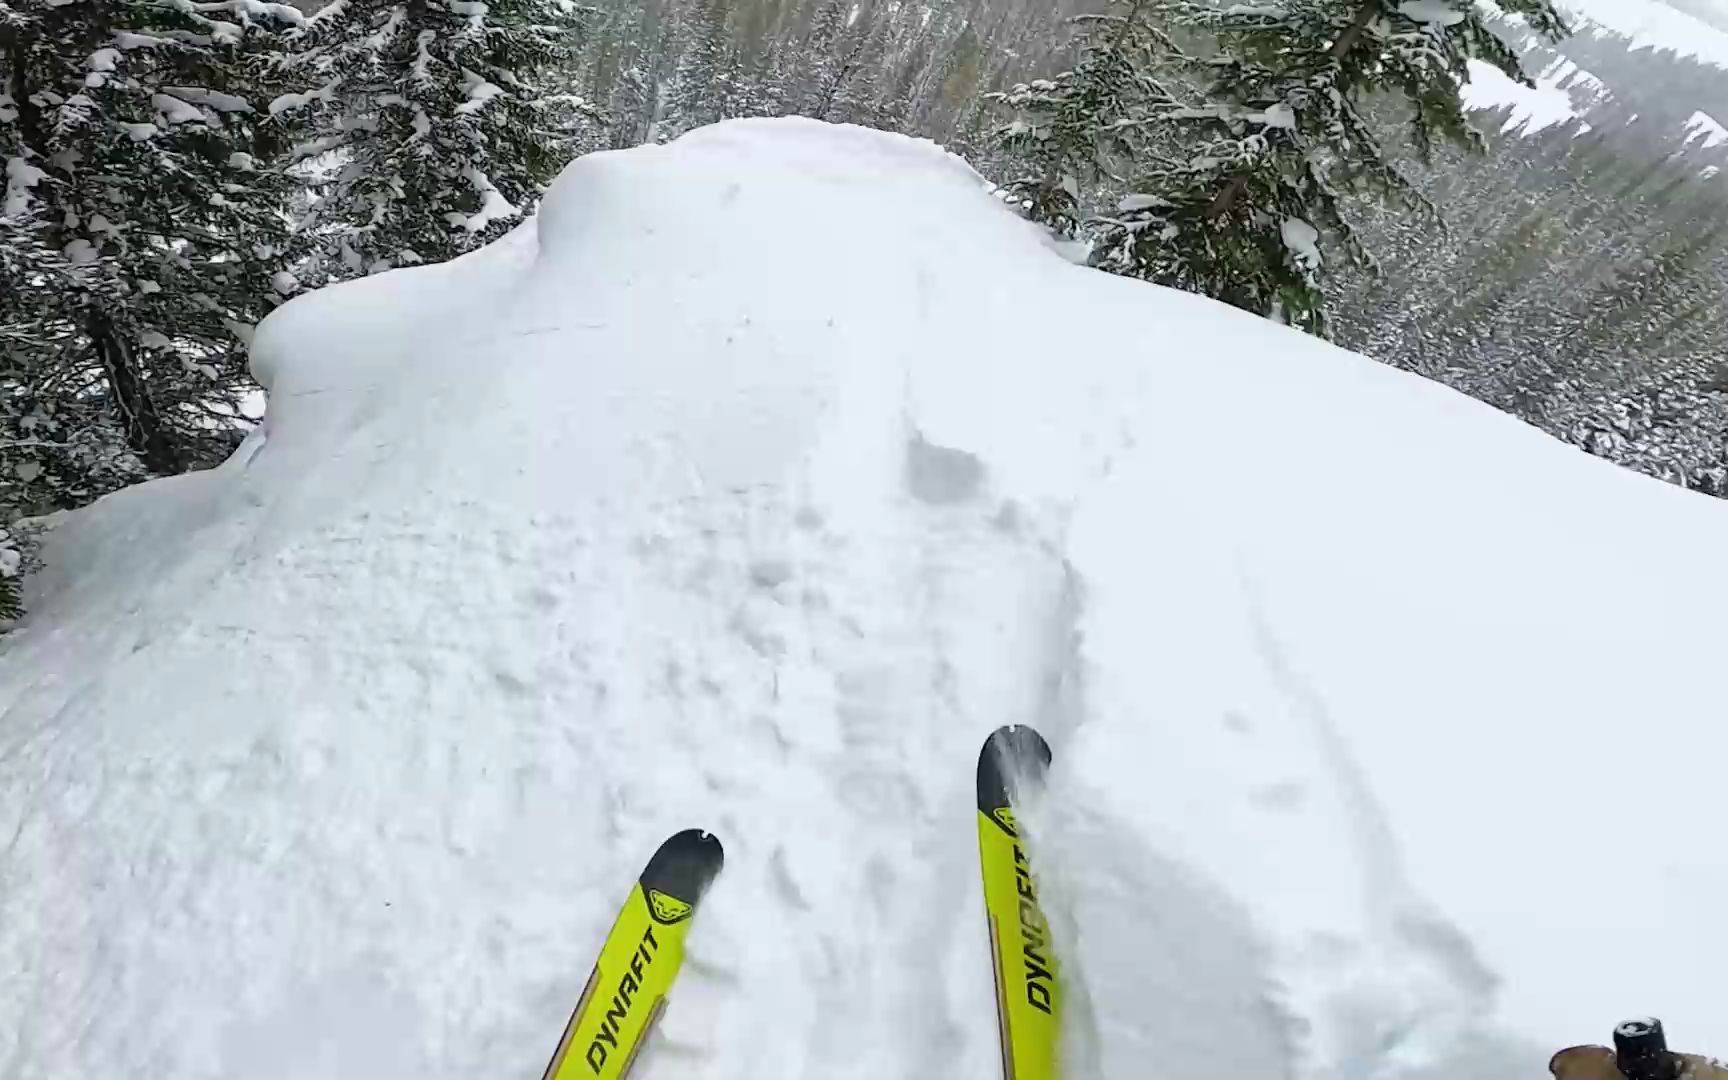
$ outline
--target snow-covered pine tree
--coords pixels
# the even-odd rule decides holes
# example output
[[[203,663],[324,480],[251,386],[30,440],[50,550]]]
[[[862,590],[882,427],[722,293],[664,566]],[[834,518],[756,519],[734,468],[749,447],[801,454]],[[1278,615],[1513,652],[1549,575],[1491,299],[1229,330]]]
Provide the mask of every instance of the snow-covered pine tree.
[[[542,84],[580,92],[597,110],[601,122],[576,125],[571,157],[590,151],[634,147],[646,141],[661,105],[661,83],[669,79],[672,66],[670,39],[676,37],[677,24],[666,0],[611,0],[604,8],[581,13],[581,42],[560,70],[545,70],[536,76]]]
[[[98,302],[124,305],[126,299],[104,288],[107,270],[99,265],[73,263],[48,245],[48,231],[37,217],[0,217],[0,352],[0,500],[0,526],[9,526],[19,519],[79,506],[108,492],[148,477],[140,453],[127,442],[128,429],[103,372],[87,353],[91,347],[76,321],[80,303]],[[21,533],[9,528],[15,542]]]
[[[1175,72],[1176,93],[1149,96],[1129,119],[1104,114],[1089,129],[1101,135],[1124,123],[1143,131],[1148,151],[1139,156],[1119,208],[1104,218],[1094,263],[1114,272],[1197,291],[1322,334],[1325,324],[1319,278],[1322,242],[1336,238],[1348,259],[1368,259],[1338,207],[1344,190],[1373,190],[1420,211],[1425,203],[1387,158],[1379,133],[1362,110],[1370,93],[1394,93],[1406,101],[1411,142],[1424,155],[1438,136],[1474,145],[1480,140],[1465,118],[1460,96],[1468,59],[1480,59],[1528,84],[1517,56],[1486,24],[1484,12],[1466,0],[1279,0],[1221,5],[1194,0],[1145,0],[1130,7],[1127,23],[1153,16],[1211,43],[1206,53],[1161,50],[1156,59]],[[1510,0],[1500,6],[1551,40],[1565,32],[1551,0]],[[1119,25],[1097,22],[1089,34],[1122,35]]]
[[[1460,92],[1470,59],[1481,59],[1528,85],[1517,55],[1486,25],[1484,11],[1467,0],[1281,0],[1273,5],[1220,7],[1180,0],[1169,10],[1176,23],[1215,35],[1219,54],[1194,62],[1212,79],[1207,100],[1195,107],[1170,108],[1161,117],[1185,144],[1201,147],[1192,157],[1157,164],[1140,178],[1136,189],[1162,202],[1139,206],[1119,215],[1102,241],[1100,266],[1208,293],[1251,311],[1273,314],[1314,333],[1326,332],[1320,278],[1322,237],[1336,238],[1345,258],[1372,263],[1338,206],[1341,190],[1367,190],[1423,213],[1430,208],[1389,159],[1361,106],[1371,92],[1403,95],[1410,139],[1421,160],[1427,160],[1437,137],[1477,148],[1482,139],[1465,118]],[[1552,41],[1565,33],[1561,18],[1550,0],[1508,0],[1501,9],[1523,17],[1532,29]],[[1174,243],[1158,238],[1175,229]]]
[[[928,34],[922,20],[918,18],[902,30],[883,72],[882,99],[876,110],[875,125],[886,131],[905,132],[913,106],[913,98],[919,78],[928,62],[929,52]]]
[[[669,140],[688,131],[734,115],[738,87],[736,56],[728,30],[729,0],[694,0],[684,17],[679,36],[684,44],[668,94],[667,117],[661,126],[660,136]]]
[[[839,63],[832,75],[829,87],[811,113],[818,118],[834,122],[883,128],[880,104],[890,60],[902,31],[901,23],[910,19],[906,6],[889,2],[878,2],[860,7],[850,34],[840,44]]]
[[[0,528],[0,633],[8,628],[10,623],[22,616],[22,579],[26,571],[27,551],[8,529]]]
[[[1146,117],[1177,100],[1153,73],[1159,56],[1175,51],[1167,36],[1145,16],[1151,0],[1139,0],[1118,10],[1077,17],[1073,22],[1081,38],[1075,67],[1050,79],[1038,79],[988,96],[1014,111],[1014,118],[997,133],[1000,143],[1025,169],[1003,185],[1030,216],[1065,235],[1072,236],[1083,221],[1082,190],[1101,178],[1122,185],[1124,175],[1148,154]]]
[[[18,516],[81,504],[131,480],[215,463],[235,446],[241,398],[249,389],[243,350],[252,325],[294,284],[280,269],[292,254],[281,206],[293,182],[266,166],[275,145],[263,119],[282,31],[303,19],[292,6],[244,1],[159,3],[142,0],[75,0],[27,5],[0,1],[0,157],[6,177],[0,232],[0,440],[6,465],[0,476],[0,526]]]
[[[622,70],[614,81],[605,112],[608,121],[609,145],[611,149],[625,149],[642,144],[648,138],[649,118],[653,111],[653,81],[640,63],[633,63]]]
[[[374,272],[397,265],[440,261],[482,245],[528,213],[544,187],[569,158],[577,125],[596,119],[593,109],[575,95],[553,91],[546,82],[568,69],[579,46],[584,11],[570,0],[335,0],[306,21],[302,51],[293,60],[301,88],[269,103],[272,116],[310,116],[318,133],[294,153],[320,195],[301,227],[338,259],[328,272],[349,275]]]
[[[843,60],[842,52],[848,40],[853,16],[853,0],[815,0],[813,6],[807,2],[807,25],[796,59],[790,90],[791,111],[797,115],[818,116],[829,104]]]
[[[790,60],[797,50],[785,31],[785,24],[791,22],[791,0],[735,0],[735,36],[738,49],[737,82],[734,106],[736,116],[781,116],[787,111]]]
[[[43,223],[29,215],[11,212],[22,207],[28,184],[41,182],[35,171],[24,171],[25,158],[7,157],[9,180],[0,209],[0,632],[21,615],[21,585],[31,552],[15,522],[39,508],[48,509],[77,504],[60,488],[64,481],[49,472],[47,465],[63,459],[68,440],[60,424],[47,424],[52,415],[37,407],[38,385],[44,381],[34,370],[36,364],[54,360],[56,353],[55,299],[50,287],[71,270],[49,245]],[[119,436],[119,426],[99,411],[93,422],[76,425],[70,434]],[[138,468],[122,441],[113,458]],[[9,99],[0,97],[1,110]]]

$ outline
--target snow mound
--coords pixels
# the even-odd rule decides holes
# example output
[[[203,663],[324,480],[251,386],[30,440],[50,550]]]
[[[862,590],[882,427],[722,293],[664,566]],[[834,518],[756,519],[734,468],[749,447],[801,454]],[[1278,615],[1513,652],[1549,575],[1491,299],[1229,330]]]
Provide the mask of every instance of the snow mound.
[[[951,156],[901,137],[789,120],[737,122],[570,166],[535,219],[483,252],[299,297],[259,328],[254,363],[271,396],[264,426],[220,469],[118,493],[61,527],[24,627],[0,655],[0,1016],[0,1077],[538,1078],[630,879],[665,834],[695,824],[722,835],[728,864],[702,909],[673,1007],[640,1070],[643,1078],[992,1077],[998,1067],[972,818],[972,766],[983,736],[1003,722],[1039,724],[1058,755],[1048,802],[1028,811],[1067,974],[1069,1077],[1532,1077],[1557,1045],[1601,1038],[1625,1014],[1654,1012],[1687,1044],[1728,1046],[1711,957],[1726,955],[1717,671],[1728,509],[1588,458],[1456,394],[1218,304],[1071,266]]]

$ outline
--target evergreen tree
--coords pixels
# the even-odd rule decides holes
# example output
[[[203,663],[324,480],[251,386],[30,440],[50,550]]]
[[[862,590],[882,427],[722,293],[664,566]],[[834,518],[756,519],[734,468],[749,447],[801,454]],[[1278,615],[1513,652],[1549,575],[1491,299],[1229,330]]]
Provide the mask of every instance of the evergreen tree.
[[[772,117],[785,115],[787,111],[789,77],[787,73],[786,52],[776,43],[770,43],[752,60],[744,62],[743,72],[736,99],[736,115],[746,117],[761,116]]]
[[[1517,55],[1491,31],[1482,12],[1465,0],[1287,0],[1224,6],[1190,0],[1145,0],[1120,20],[1103,20],[1090,32],[1106,36],[1090,53],[1120,63],[1146,64],[1144,55],[1117,57],[1141,32],[1138,21],[1157,15],[1210,46],[1207,52],[1186,52],[1168,44],[1156,54],[1182,81],[1145,80],[1144,93],[1093,119],[1083,114],[1069,123],[1096,140],[1124,127],[1144,134],[1125,198],[1115,213],[1102,217],[1096,264],[1107,270],[1201,292],[1319,333],[1325,328],[1319,279],[1322,240],[1337,239],[1349,259],[1367,259],[1339,207],[1342,192],[1365,189],[1396,198],[1411,210],[1424,208],[1415,188],[1390,161],[1364,105],[1374,92],[1396,92],[1406,101],[1411,142],[1426,157],[1439,137],[1474,145],[1479,138],[1466,122],[1459,94],[1470,58],[1481,59],[1526,82]],[[1017,91],[1010,102],[1038,119],[1073,105],[1078,95],[1068,84],[1084,75],[1084,68],[1052,81],[1050,89]],[[1511,0],[1502,6],[1551,39],[1564,32],[1551,0]]]
[[[834,122],[881,126],[878,104],[887,58],[891,55],[898,30],[899,7],[879,2],[861,10],[827,88],[811,115]]]
[[[920,131],[945,142],[954,129],[957,118],[970,99],[982,90],[979,84],[985,49],[980,31],[973,19],[961,17],[955,19],[953,32],[944,34],[946,41],[940,52],[932,56],[929,70],[921,88],[923,100],[916,116],[916,122]]]
[[[689,14],[683,35],[686,43],[676,68],[669,96],[666,135],[672,137],[731,116],[737,100],[735,58],[727,26],[729,13],[727,0],[696,0]]]
[[[735,100],[735,116],[780,116],[786,112],[788,97],[788,56],[793,52],[786,39],[784,24],[789,22],[790,0],[737,0],[736,40],[738,57],[737,67],[739,76]]]
[[[27,551],[10,529],[0,528],[0,631],[8,629],[11,623],[22,615],[22,581],[27,569]]]
[[[1030,170],[1011,178],[1003,187],[1036,219],[1067,235],[1073,235],[1082,224],[1082,188],[1100,178],[1124,183],[1123,173],[1150,153],[1144,119],[1151,107],[1175,102],[1169,90],[1152,74],[1159,56],[1175,49],[1168,37],[1144,16],[1149,0],[1139,0],[1122,13],[1108,12],[1074,19],[1082,38],[1076,66],[1050,79],[1038,79],[989,96],[1015,111],[1014,119],[998,133],[1002,145]]]
[[[797,114],[821,118],[830,105],[848,52],[854,47],[850,31],[854,0],[821,0],[809,16],[808,28],[803,40],[792,88]]]
[[[897,57],[891,52],[884,77],[886,83],[876,116],[876,125],[888,131],[902,132],[906,130],[918,78],[928,62],[928,39],[917,22],[903,34],[910,39],[910,44],[902,44],[903,55]]]
[[[548,90],[545,79],[568,66],[579,44],[580,9],[566,0],[405,0],[336,0],[307,21],[303,51],[294,60],[302,88],[270,102],[272,116],[311,114],[319,132],[295,151],[300,164],[316,179],[319,197],[302,227],[339,255],[341,273],[375,272],[396,265],[443,260],[485,244],[527,213],[545,185],[569,158],[577,125],[597,115],[581,98]]]
[[[609,99],[607,114],[609,120],[610,144],[613,149],[625,149],[642,144],[647,138],[648,117],[652,110],[652,91],[650,78],[640,63],[633,63],[620,72]]]
[[[0,157],[7,179],[0,210],[0,344],[0,522],[80,504],[134,479],[213,464],[236,445],[242,396],[252,388],[243,365],[251,326],[296,285],[281,269],[294,255],[280,206],[295,182],[269,166],[280,134],[263,120],[286,31],[303,19],[291,6],[241,1],[172,4],[130,0],[82,0],[25,6],[0,0]]]

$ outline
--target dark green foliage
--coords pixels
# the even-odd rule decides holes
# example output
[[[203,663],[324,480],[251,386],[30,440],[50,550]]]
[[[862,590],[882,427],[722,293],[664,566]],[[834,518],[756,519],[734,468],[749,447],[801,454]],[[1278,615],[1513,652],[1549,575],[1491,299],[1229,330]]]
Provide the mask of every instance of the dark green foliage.
[[[562,0],[455,0],[438,5],[384,0],[338,0],[309,20],[291,64],[298,92],[272,102],[271,113],[314,124],[317,134],[297,148],[293,157],[317,194],[300,227],[338,257],[324,272],[352,274],[445,259],[480,246],[517,222],[575,151],[578,132],[598,115],[583,98],[550,88],[545,76],[570,65],[579,48],[584,10]]]
[[[697,0],[685,30],[687,42],[675,71],[671,104],[676,123],[662,127],[659,136],[669,138],[696,127],[712,123],[734,114],[734,99],[737,93],[737,60],[728,30],[729,10],[727,0]]]
[[[243,364],[251,327],[279,301],[292,279],[276,276],[296,255],[282,207],[295,182],[267,164],[280,147],[281,131],[265,119],[282,33],[302,19],[292,8],[234,2],[173,5],[133,0],[89,0],[63,5],[0,3],[0,156],[7,178],[0,216],[0,526],[21,516],[76,506],[128,482],[215,463],[236,445],[244,395],[251,389]]]
[[[1070,236],[1081,226],[1081,188],[1101,178],[1122,184],[1124,173],[1154,152],[1146,117],[1151,108],[1175,103],[1171,92],[1152,74],[1160,56],[1175,52],[1169,38],[1146,18],[1147,0],[1125,5],[1125,11],[1075,19],[1083,35],[1075,68],[1050,79],[1038,79],[989,96],[1014,111],[1016,117],[998,134],[1002,147],[1033,170],[1009,180],[1004,188],[1022,201],[1031,216]]]
[[[1460,0],[1288,0],[1221,6],[1184,0],[1117,1],[1123,15],[1088,21],[1078,65],[1053,79],[1017,87],[1001,99],[1018,113],[1003,135],[1007,146],[1046,143],[1026,150],[1051,163],[1030,201],[1032,214],[1066,231],[1083,215],[1096,227],[1096,265],[1113,272],[1196,291],[1315,332],[1324,333],[1321,249],[1330,246],[1357,263],[1368,260],[1339,204],[1345,192],[1369,191],[1419,213],[1429,208],[1384,151],[1379,127],[1363,112],[1368,95],[1392,91],[1404,98],[1410,139],[1424,157],[1438,137],[1475,144],[1458,95],[1470,57],[1483,59],[1522,79],[1516,55],[1494,36],[1475,7]],[[1123,196],[1115,209],[1084,214],[1072,206],[1083,185],[1103,178],[1105,190]],[[1548,0],[1519,0],[1518,10],[1541,33],[1557,35],[1564,29]],[[1182,33],[1186,49],[1149,25],[1155,19]]]

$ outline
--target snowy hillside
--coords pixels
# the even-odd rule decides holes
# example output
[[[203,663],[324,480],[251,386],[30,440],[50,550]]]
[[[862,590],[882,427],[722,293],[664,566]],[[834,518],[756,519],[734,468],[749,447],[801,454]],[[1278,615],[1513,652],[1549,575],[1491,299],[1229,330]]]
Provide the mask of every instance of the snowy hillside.
[[[1527,134],[1555,124],[1563,123],[1584,111],[1596,99],[1608,93],[1603,84],[1592,75],[1562,57],[1532,72],[1534,86],[1526,86],[1513,80],[1491,65],[1477,60],[1469,63],[1469,81],[1463,88],[1463,100],[1470,109],[1488,109],[1511,105],[1511,115],[1503,122],[1501,130]]]
[[[1577,19],[1586,20],[1585,29],[1594,24],[1633,39],[1639,47],[1668,50],[1721,66],[1728,66],[1728,10],[1713,0],[1698,0],[1697,6],[1703,17],[1681,9],[1682,5],[1666,3],[1661,0],[1563,0],[1561,6]]]
[[[1630,49],[1669,53],[1728,70],[1728,7],[1718,8],[1714,0],[1695,0],[1708,18],[1701,18],[1658,0],[1563,0],[1560,4],[1572,34],[1559,42],[1542,46],[1525,58],[1534,86],[1521,85],[1485,62],[1471,60],[1462,99],[1470,109],[1511,108],[1501,130],[1528,134],[1587,114],[1598,103],[1618,96],[1637,103],[1662,94],[1665,88],[1640,85],[1633,81],[1609,82],[1571,60],[1582,42],[1605,37],[1622,40]],[[1706,111],[1697,113],[1707,126],[1718,122]],[[1713,100],[1696,102],[1700,107],[1717,108]]]
[[[1683,1044],[1728,1048],[1714,959],[1727,954],[1719,669],[1728,581],[1700,574],[1728,544],[1728,507],[1595,461],[1467,398],[1213,302],[1072,266],[994,202],[959,160],[899,137],[791,120],[732,122],[660,147],[580,158],[529,225],[475,256],[309,294],[271,316],[254,345],[270,408],[263,428],[220,469],[123,491],[72,517],[51,543],[28,625],[0,644],[0,1016],[0,1078],[538,1078],[628,882],[663,835],[694,824],[723,836],[728,865],[704,905],[673,1007],[639,1074],[647,1080],[994,1077],[998,1068],[972,814],[972,764],[982,737],[1002,722],[1036,722],[1058,756],[1049,800],[1032,822],[1069,982],[1071,1078],[1531,1078],[1558,1045],[1600,1039],[1623,1014],[1655,1012]]]

